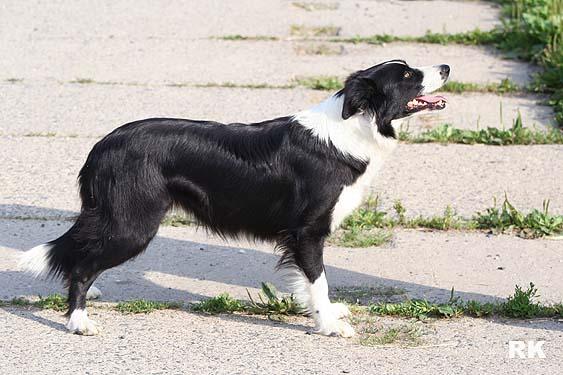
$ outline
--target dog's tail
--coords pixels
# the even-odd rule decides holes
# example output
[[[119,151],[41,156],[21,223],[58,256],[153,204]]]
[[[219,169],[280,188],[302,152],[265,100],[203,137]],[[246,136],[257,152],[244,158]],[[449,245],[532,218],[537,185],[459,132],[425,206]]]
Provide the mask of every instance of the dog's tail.
[[[58,238],[44,244],[35,247],[23,253],[20,258],[19,265],[20,270],[28,272],[36,277],[43,276],[49,276],[53,278],[61,277],[67,279],[75,266],[90,253],[100,248],[101,241],[99,219],[99,213],[93,200],[95,196],[105,197],[107,193],[99,194],[93,190],[94,177],[92,155],[98,146],[94,146],[85,164],[81,170],[79,176],[80,196],[82,203],[81,211],[75,222],[69,230]]]
[[[80,245],[75,239],[80,229],[80,216],[75,224],[65,233],[57,239],[35,247],[23,253],[20,258],[18,266],[22,270],[31,273],[36,277],[43,276],[50,276],[54,278],[60,277],[67,278],[73,268],[80,260],[84,258],[85,253]]]

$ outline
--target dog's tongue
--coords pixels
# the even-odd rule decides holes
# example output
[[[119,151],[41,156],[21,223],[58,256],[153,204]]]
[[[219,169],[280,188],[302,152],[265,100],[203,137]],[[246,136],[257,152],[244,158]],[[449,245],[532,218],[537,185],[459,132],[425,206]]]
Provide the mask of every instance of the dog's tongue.
[[[417,100],[432,104],[437,103],[441,101],[447,102],[447,100],[445,97],[437,95],[438,96],[425,95],[414,98]]]

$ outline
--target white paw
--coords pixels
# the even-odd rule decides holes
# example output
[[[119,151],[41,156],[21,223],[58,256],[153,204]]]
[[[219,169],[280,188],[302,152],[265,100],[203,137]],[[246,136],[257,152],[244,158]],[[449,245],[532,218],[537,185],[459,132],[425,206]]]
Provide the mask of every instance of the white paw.
[[[343,317],[348,317],[350,314],[349,308],[344,304],[342,303],[331,303],[331,311],[334,316],[338,319],[345,318]]]
[[[97,299],[101,297],[102,293],[98,288],[93,285],[92,285],[87,292],[86,297],[86,299],[90,300]]]
[[[75,309],[72,313],[66,327],[72,333],[89,336],[99,334],[99,330],[98,325],[95,321],[93,321],[88,318],[86,310]]]
[[[355,335],[355,331],[352,326],[348,323],[342,320],[334,319],[335,320],[325,321],[323,323],[315,332],[316,333],[328,336],[334,335],[344,337],[351,337]]]

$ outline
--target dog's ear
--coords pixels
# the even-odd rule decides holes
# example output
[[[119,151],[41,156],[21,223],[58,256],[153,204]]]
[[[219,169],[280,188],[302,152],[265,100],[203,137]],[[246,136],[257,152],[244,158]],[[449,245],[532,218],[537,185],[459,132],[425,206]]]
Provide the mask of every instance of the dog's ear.
[[[378,86],[378,83],[372,79],[360,76],[362,72],[358,72],[349,76],[345,83],[344,88],[338,93],[344,96],[342,112],[342,118],[345,120],[359,112],[367,114],[376,118],[376,122],[379,132],[385,136],[392,137],[396,137],[391,122],[395,115],[400,109],[396,104],[387,102],[385,96]]]
[[[345,120],[359,112],[372,112],[377,96],[377,90],[373,83],[368,78],[362,78],[358,72],[349,76],[346,81],[341,93],[344,97],[342,112],[342,118]]]

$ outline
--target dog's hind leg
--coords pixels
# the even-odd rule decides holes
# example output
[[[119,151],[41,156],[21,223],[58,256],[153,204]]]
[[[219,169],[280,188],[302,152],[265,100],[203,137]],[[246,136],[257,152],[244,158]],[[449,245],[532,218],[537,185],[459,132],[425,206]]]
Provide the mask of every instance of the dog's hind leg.
[[[102,225],[112,229],[105,234],[99,236],[105,240],[98,240],[86,251],[87,255],[74,265],[67,278],[69,282],[69,319],[67,327],[71,332],[84,335],[94,335],[98,333],[98,326],[88,318],[86,307],[87,294],[95,280],[103,271],[119,265],[140,254],[145,249],[156,234],[161,220],[165,212],[165,206],[159,211],[151,214],[142,215],[113,218],[110,225]],[[100,223],[104,221],[103,216],[95,219]]]
[[[90,251],[89,255],[73,267],[69,279],[70,283],[69,290],[69,312],[70,316],[67,328],[72,332],[85,335],[93,335],[98,333],[98,329],[95,323],[89,320],[86,311],[86,302],[87,292],[97,277],[105,270],[117,266],[138,255],[145,249],[156,234],[162,215],[153,215],[153,217],[139,217],[135,223],[131,218],[126,230],[115,229],[106,241],[102,249]],[[116,224],[115,228],[125,228]]]
[[[84,335],[94,335],[98,333],[98,329],[97,324],[89,319],[86,310],[86,301],[88,292],[96,278],[105,270],[116,266],[138,255],[145,249],[156,233],[159,221],[157,220],[153,228],[147,232],[138,232],[135,236],[115,233],[105,244],[103,249],[95,251],[91,251],[89,255],[77,264],[73,268],[69,278],[69,319],[67,327],[71,332]]]
[[[69,307],[69,320],[67,324],[67,329],[71,332],[83,335],[94,335],[99,333],[97,324],[89,319],[86,308],[86,297],[89,289],[102,270],[98,269],[96,262],[92,261],[91,256],[87,258],[74,267],[69,279],[70,284],[68,293]]]
[[[326,335],[336,335],[344,337],[350,337],[354,335],[354,329],[345,321],[340,319],[349,315],[349,310],[344,304],[336,303],[331,303],[328,294],[328,288],[323,261],[324,235],[319,234],[314,230],[304,230],[303,232],[284,239],[279,245],[284,252],[278,266],[287,268],[291,271],[289,280],[297,300],[307,309],[314,319],[315,323],[315,333]]]

